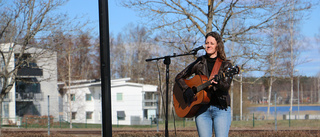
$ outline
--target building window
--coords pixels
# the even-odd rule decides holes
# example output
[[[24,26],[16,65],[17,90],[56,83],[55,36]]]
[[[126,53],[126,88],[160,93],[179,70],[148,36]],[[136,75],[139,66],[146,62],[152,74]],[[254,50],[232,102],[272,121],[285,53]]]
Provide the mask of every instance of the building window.
[[[70,93],[71,101],[75,101],[75,94],[71,94]]]
[[[17,78],[16,81],[15,90],[16,88],[16,93],[41,93],[40,86],[41,88],[40,83],[37,79],[38,78]]]
[[[125,118],[126,116],[124,111],[117,111],[117,119],[120,120],[125,120]]]
[[[86,101],[91,101],[92,99],[92,94],[86,94]]]
[[[31,54],[23,54],[21,58],[19,59],[20,54],[19,56],[19,54],[15,54],[15,61],[14,59],[16,67],[18,65],[21,67],[27,67],[36,68],[37,66],[36,60],[32,59],[32,58]]]
[[[117,93],[117,101],[122,101],[123,99],[123,93]]]
[[[76,116],[77,112],[72,112],[72,120],[76,119]]]
[[[156,106],[156,102],[145,102],[145,106],[147,107],[151,107]]]
[[[146,119],[148,119],[148,109],[144,109],[143,112],[143,117]]]
[[[7,102],[3,102],[3,103],[2,107],[3,105],[4,116],[2,117],[8,118],[9,116],[9,103]]]
[[[144,97],[145,100],[156,100],[156,96],[155,92],[145,92]]]
[[[86,119],[92,119],[93,112],[86,112]]]

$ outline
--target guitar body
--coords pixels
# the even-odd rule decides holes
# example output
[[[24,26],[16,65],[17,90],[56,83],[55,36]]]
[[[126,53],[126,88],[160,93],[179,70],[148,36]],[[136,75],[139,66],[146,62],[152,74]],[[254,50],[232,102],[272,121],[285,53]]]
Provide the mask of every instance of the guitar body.
[[[194,98],[191,104],[186,103],[183,96],[183,92],[177,83],[176,82],[173,88],[173,99],[175,111],[178,116],[183,118],[186,117],[194,117],[196,114],[199,108],[204,104],[208,104],[210,101],[210,94],[208,94],[208,92],[204,90],[202,90],[196,93],[195,94]],[[192,89],[199,86],[208,81],[208,79],[206,76],[202,75],[195,75],[192,79],[186,80],[185,81],[186,84]]]

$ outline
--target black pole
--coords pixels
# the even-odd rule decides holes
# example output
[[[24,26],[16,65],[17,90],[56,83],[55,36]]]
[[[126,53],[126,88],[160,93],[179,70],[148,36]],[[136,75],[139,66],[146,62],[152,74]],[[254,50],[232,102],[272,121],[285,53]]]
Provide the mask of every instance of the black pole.
[[[165,122],[165,137],[169,137],[168,130],[168,95],[169,91],[168,93],[169,89],[169,66],[171,62],[171,61],[170,57],[165,57],[164,62],[164,63],[166,66],[166,110],[165,119],[166,117]]]
[[[112,112],[111,105],[111,93],[110,64],[110,60],[109,39],[109,30],[108,9],[108,0],[99,0],[99,17],[100,37],[100,53],[101,83],[102,104],[102,136],[105,137],[112,137],[112,119],[111,110]]]

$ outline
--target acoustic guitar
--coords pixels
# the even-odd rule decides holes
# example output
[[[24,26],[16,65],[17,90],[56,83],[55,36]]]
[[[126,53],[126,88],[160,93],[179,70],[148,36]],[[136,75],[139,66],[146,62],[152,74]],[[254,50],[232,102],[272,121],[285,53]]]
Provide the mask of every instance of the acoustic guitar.
[[[223,73],[215,75],[216,76],[212,79],[208,80],[207,76],[203,75],[195,75],[193,78],[189,79],[184,79],[185,83],[194,91],[195,95],[192,102],[190,103],[185,102],[183,95],[183,91],[177,83],[174,84],[173,91],[173,100],[175,111],[178,116],[182,118],[194,117],[196,114],[199,108],[204,104],[208,104],[210,101],[210,96],[211,98],[210,92],[206,91],[211,84],[211,81],[213,80],[218,81],[222,78],[228,77],[232,77],[234,75],[239,74],[239,70],[240,70],[238,66],[234,66],[232,67],[227,69],[227,71]]]

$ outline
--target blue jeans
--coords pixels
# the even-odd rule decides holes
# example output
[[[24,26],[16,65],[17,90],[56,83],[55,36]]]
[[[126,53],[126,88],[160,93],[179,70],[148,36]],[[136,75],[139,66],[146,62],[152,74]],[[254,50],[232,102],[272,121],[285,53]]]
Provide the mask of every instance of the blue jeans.
[[[230,107],[229,107],[226,109],[219,109],[218,107],[209,105],[204,105],[206,106],[201,107],[198,112],[195,119],[199,137],[212,137],[213,129],[214,128],[215,137],[228,137],[229,130],[231,125],[231,114]]]

